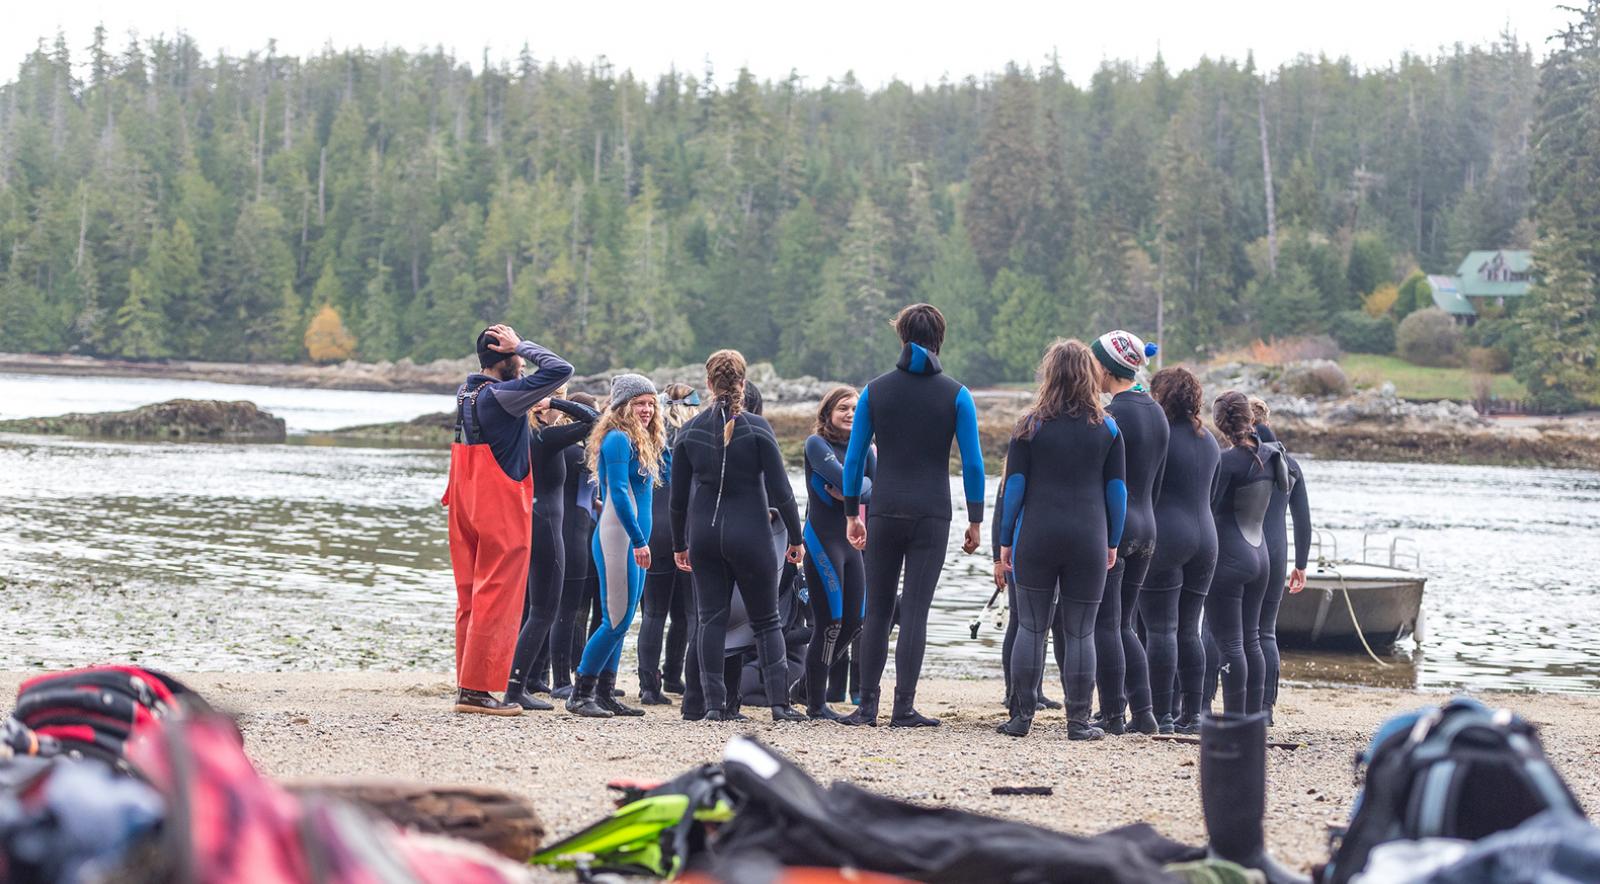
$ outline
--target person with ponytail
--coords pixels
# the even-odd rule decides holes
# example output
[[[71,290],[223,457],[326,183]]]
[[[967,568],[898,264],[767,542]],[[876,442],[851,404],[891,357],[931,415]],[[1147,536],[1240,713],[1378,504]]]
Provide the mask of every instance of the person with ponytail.
[[[938,356],[947,330],[944,315],[930,304],[913,304],[901,310],[893,322],[903,346],[895,369],[872,380],[861,392],[844,462],[843,491],[847,539],[864,554],[867,606],[859,642],[861,689],[859,707],[843,720],[850,725],[876,726],[882,674],[886,664],[890,636],[898,618],[899,636],[895,651],[896,679],[891,727],[937,727],[941,722],[914,709],[916,690],[927,642],[927,620],[946,555],[952,510],[948,468],[952,446],[960,447],[967,523],[961,548],[969,555],[978,549],[985,504],[985,478],[975,403],[969,389],[943,373]],[[875,439],[878,447],[878,471],[868,524],[863,524],[859,511],[866,464]]]
[[[1158,348],[1123,330],[1114,330],[1093,341],[1090,348],[1098,364],[1100,390],[1112,397],[1106,409],[1119,427],[1126,451],[1127,518],[1116,565],[1110,570],[1095,629],[1100,707],[1099,725],[1109,733],[1121,735],[1129,728],[1124,714],[1131,711],[1133,731],[1155,735],[1159,724],[1152,710],[1151,686],[1145,649],[1136,631],[1137,602],[1158,537],[1153,509],[1166,459],[1169,429],[1164,412],[1135,380]]]
[[[1139,613],[1145,624],[1153,705],[1161,733],[1197,734],[1207,656],[1200,632],[1204,606],[1217,561],[1217,530],[1210,506],[1210,493],[1220,453],[1215,437],[1204,428],[1200,414],[1203,403],[1201,383],[1185,368],[1168,368],[1156,373],[1150,384],[1151,395],[1163,409],[1169,427],[1165,465],[1155,503],[1156,542],[1146,581],[1138,597]],[[1181,708],[1173,690],[1175,677],[1180,686]]]
[[[1034,404],[1015,427],[1008,449],[1001,526],[1001,569],[1015,577],[1018,630],[1011,656],[1011,719],[997,730],[1016,738],[1028,735],[1035,714],[1046,641],[1059,600],[1066,643],[1062,680],[1065,688],[1068,740],[1098,740],[1105,732],[1089,723],[1095,674],[1094,626],[1109,570],[1115,566],[1126,516],[1125,447],[1117,422],[1102,411],[1096,358],[1087,347],[1077,340],[1058,340],[1047,349],[1038,369],[1039,389]]]
[[[593,409],[565,398],[565,388],[549,399],[539,403],[529,412],[530,442],[534,488],[532,510],[533,528],[527,600],[506,691],[506,701],[516,703],[526,710],[552,710],[554,706],[531,695],[533,677],[541,676],[549,662],[547,653],[562,594],[566,561],[564,540],[566,464],[565,451],[585,439],[599,415]]]
[[[641,605],[641,625],[637,644],[641,702],[647,705],[671,705],[663,690],[670,684],[682,693],[681,679],[692,599],[689,575],[676,569],[673,558],[670,512],[671,451],[680,428],[699,411],[700,397],[688,384],[674,383],[666,386],[662,396],[667,452],[662,470],[669,483],[655,491],[651,539],[651,566],[647,574]],[[661,670],[664,638],[666,647],[666,673]]]
[[[587,466],[597,479],[602,507],[597,520],[591,547],[598,580],[602,622],[584,647],[573,692],[565,705],[568,711],[585,717],[642,716],[644,711],[620,703],[613,694],[622,648],[643,591],[644,576],[651,563],[649,544],[654,487],[660,480],[664,456],[665,432],[653,382],[638,374],[622,374],[613,379],[608,405],[590,435],[587,451]]]
[[[864,601],[864,566],[861,554],[846,539],[843,506],[843,465],[858,399],[857,391],[845,385],[831,389],[820,404],[813,432],[805,441],[803,475],[807,489],[807,509],[804,535],[807,554],[804,565],[814,629],[806,654],[806,697],[808,718],[838,721],[844,717],[826,705],[828,673],[859,632]],[[869,502],[871,478],[876,472],[875,456],[869,451],[861,491],[862,502]]]
[[[1269,577],[1269,558],[1264,535],[1264,519],[1274,488],[1287,492],[1290,486],[1287,458],[1279,442],[1263,442],[1255,432],[1251,407],[1246,395],[1230,390],[1214,400],[1213,422],[1230,447],[1221,454],[1210,500],[1217,531],[1218,549],[1217,565],[1205,608],[1206,623],[1216,643],[1216,668],[1220,673],[1225,713],[1245,714],[1252,704],[1259,709],[1264,694],[1266,670],[1259,638],[1259,612]],[[1257,615],[1253,622],[1244,616],[1247,609]]]
[[[774,554],[768,527],[768,507],[777,509],[788,536],[787,560],[798,565],[803,558],[802,531],[797,507],[773,430],[763,417],[745,413],[746,362],[738,351],[720,350],[706,359],[707,385],[714,401],[680,428],[671,456],[671,522],[677,568],[693,574],[698,627],[694,642],[698,655],[705,721],[741,720],[736,698],[731,708],[724,673],[724,649],[730,606],[735,590],[749,613],[769,707],[774,721],[804,721],[806,716],[789,706],[788,665],[777,600],[782,564]]]
[[[1304,475],[1298,461],[1285,453],[1291,488],[1286,492],[1275,486],[1264,520],[1264,530],[1269,556],[1269,578],[1258,616],[1247,610],[1243,613],[1247,621],[1254,615],[1259,620],[1260,640],[1265,667],[1265,685],[1260,707],[1250,706],[1249,712],[1265,711],[1271,725],[1281,670],[1281,660],[1276,633],[1277,620],[1285,588],[1291,595],[1303,591],[1312,533],[1311,518]],[[1250,397],[1256,433],[1265,442],[1279,441],[1270,427],[1270,409],[1265,401],[1257,397]],[[1288,536],[1286,518],[1292,512],[1294,526],[1295,566],[1291,572],[1288,568]]]

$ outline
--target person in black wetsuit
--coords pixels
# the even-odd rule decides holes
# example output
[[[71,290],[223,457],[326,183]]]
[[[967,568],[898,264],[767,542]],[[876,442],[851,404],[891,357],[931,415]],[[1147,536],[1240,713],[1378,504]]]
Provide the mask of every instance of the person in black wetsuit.
[[[808,493],[804,538],[807,551],[804,566],[815,633],[807,648],[805,688],[808,718],[836,720],[843,718],[826,704],[827,683],[830,670],[859,632],[864,604],[865,576],[862,554],[847,542],[843,506],[843,461],[853,425],[858,392],[849,386],[839,386],[830,391],[821,402],[812,435],[805,442],[803,475]],[[876,471],[875,456],[869,451],[860,493],[862,503],[870,505],[870,482]]]
[[[1146,626],[1152,700],[1161,733],[1197,733],[1207,652],[1199,634],[1202,614],[1216,564],[1217,534],[1209,498],[1221,450],[1215,439],[1201,422],[1202,390],[1199,380],[1185,368],[1168,368],[1151,378],[1151,394],[1164,411],[1169,427],[1166,460],[1155,508],[1157,544],[1139,600],[1139,613]],[[1175,677],[1181,685],[1182,707],[1177,709],[1173,691]]]
[[[561,450],[564,467],[562,532],[565,566],[560,597],[549,643],[553,683],[552,698],[565,699],[570,696],[574,671],[589,631],[579,629],[579,614],[585,603],[594,604],[587,590],[591,573],[591,546],[594,523],[596,484],[585,463],[585,447],[580,443]],[[580,392],[571,395],[570,401],[597,412],[598,401],[591,394]]]
[[[899,630],[892,727],[936,726],[940,722],[915,711],[915,692],[925,650],[928,613],[946,555],[951,514],[949,459],[952,442],[960,446],[968,523],[962,549],[969,554],[978,549],[984,508],[984,471],[974,400],[966,388],[943,373],[937,355],[945,337],[945,319],[931,304],[915,304],[902,309],[893,322],[903,347],[895,369],[871,381],[861,392],[844,464],[843,488],[847,538],[864,553],[867,605],[860,641],[861,699],[857,709],[842,721],[854,725],[876,725],[882,673],[886,662],[902,569],[906,575],[898,606]],[[868,452],[876,438],[879,458],[868,525],[858,515]]]
[[[699,395],[687,384],[675,383],[664,387],[662,408],[667,432],[668,456],[665,465],[666,485],[656,490],[651,539],[651,569],[647,572],[644,593],[641,603],[641,623],[637,646],[641,702],[646,705],[671,705],[664,692],[666,676],[681,675],[688,630],[689,606],[692,594],[689,575],[677,569],[673,561],[670,516],[670,450],[675,443],[678,430],[698,412]],[[664,638],[666,643],[667,671],[664,676],[661,667]],[[673,678],[679,693],[683,687],[678,678]],[[671,628],[666,627],[670,616]]]
[[[747,366],[742,355],[730,349],[711,354],[706,363],[708,387],[716,401],[681,428],[672,454],[671,511],[676,566],[693,574],[699,625],[697,640],[706,720],[737,720],[743,716],[726,714],[727,689],[723,669],[725,631],[735,583],[751,619],[773,721],[804,721],[805,715],[789,706],[786,655],[778,610],[778,586],[781,564],[773,555],[767,530],[768,502],[779,511],[788,532],[788,560],[798,565],[803,556],[801,523],[793,494],[771,426],[761,417],[743,413]]]
[[[1269,556],[1269,579],[1259,616],[1260,640],[1265,668],[1264,692],[1258,705],[1253,695],[1247,698],[1248,712],[1266,711],[1270,725],[1278,691],[1281,663],[1276,633],[1278,614],[1287,582],[1287,591],[1292,594],[1301,592],[1305,585],[1312,529],[1305,479],[1301,467],[1293,457],[1286,454],[1291,490],[1286,493],[1275,487],[1263,522]],[[1252,414],[1258,437],[1267,442],[1279,441],[1269,426],[1270,410],[1263,400],[1251,396]],[[1286,514],[1292,514],[1294,526],[1295,568],[1289,572]]]
[[[1234,390],[1220,395],[1213,405],[1213,422],[1232,446],[1221,454],[1211,496],[1211,507],[1216,523],[1218,542],[1217,566],[1206,604],[1206,621],[1216,643],[1225,713],[1246,713],[1250,693],[1264,694],[1265,668],[1259,637],[1259,611],[1269,577],[1269,560],[1262,526],[1274,486],[1289,491],[1287,462],[1281,444],[1261,441],[1254,431],[1253,418],[1247,396]],[[1254,619],[1245,618],[1246,611],[1254,613]]]
[[[1094,622],[1109,570],[1115,565],[1126,514],[1125,449],[1117,422],[1101,410],[1095,356],[1079,341],[1057,341],[1047,350],[1039,370],[1040,387],[1035,404],[1019,422],[1008,447],[1002,524],[1002,565],[1016,577],[1018,632],[1011,658],[1013,699],[1010,720],[998,730],[1012,736],[1025,736],[1032,727],[1045,640],[1059,595],[1067,644],[1063,673],[1069,740],[1099,740],[1105,732],[1088,724],[1095,667]]]
[[[1014,576],[1004,565],[1001,558],[1002,538],[1001,523],[1003,515],[1005,486],[1001,482],[997,487],[991,525],[991,540],[995,585],[1007,594],[1007,622],[1002,643],[1002,666],[1005,693],[1002,704],[1009,710],[1013,704],[1012,657],[1019,628],[1018,617],[1018,602]],[[1066,642],[1061,617],[1052,618],[1050,637],[1052,641],[1057,670],[1062,670],[1066,664],[1065,650]],[[1037,710],[1062,709],[1064,705],[1044,695],[1041,683],[1037,696]],[[1040,675],[1042,680],[1044,670],[1041,666]],[[1001,475],[1006,472],[1002,463]]]
[[[515,702],[527,710],[552,710],[554,706],[533,696],[528,689],[529,677],[534,670],[534,661],[542,655],[553,632],[563,588],[566,557],[564,525],[567,462],[565,452],[587,437],[598,414],[594,409],[562,398],[563,392],[530,410],[532,429],[529,446],[534,480],[532,548],[524,620],[518,636],[506,692],[507,702]],[[567,422],[557,423],[554,415],[566,415]]]
[[[1126,452],[1127,516],[1117,562],[1107,575],[1105,596],[1098,610],[1095,634],[1100,710],[1098,725],[1111,734],[1123,734],[1128,727],[1124,713],[1132,711],[1132,730],[1149,735],[1159,731],[1153,708],[1146,652],[1135,629],[1139,597],[1157,540],[1154,507],[1167,454],[1168,427],[1164,412],[1134,379],[1158,348],[1125,331],[1115,330],[1100,337],[1090,347],[1100,368],[1100,390],[1113,396],[1107,410],[1120,430]]]

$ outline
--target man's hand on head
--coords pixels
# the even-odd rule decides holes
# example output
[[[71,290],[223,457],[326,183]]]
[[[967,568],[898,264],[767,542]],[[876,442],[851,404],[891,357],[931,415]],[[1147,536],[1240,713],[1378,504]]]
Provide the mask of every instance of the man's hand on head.
[[[488,332],[495,340],[489,346],[493,351],[503,353],[513,353],[521,341],[516,332],[508,326],[503,324],[498,324],[490,328]]]

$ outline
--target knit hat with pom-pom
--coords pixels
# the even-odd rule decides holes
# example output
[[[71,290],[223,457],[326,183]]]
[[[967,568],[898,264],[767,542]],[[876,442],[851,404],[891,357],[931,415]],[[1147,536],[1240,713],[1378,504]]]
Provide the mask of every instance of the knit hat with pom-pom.
[[[1137,374],[1158,351],[1158,346],[1153,343],[1147,343],[1132,333],[1122,330],[1114,330],[1101,336],[1091,344],[1091,350],[1102,365],[1116,377],[1128,380],[1134,379]]]

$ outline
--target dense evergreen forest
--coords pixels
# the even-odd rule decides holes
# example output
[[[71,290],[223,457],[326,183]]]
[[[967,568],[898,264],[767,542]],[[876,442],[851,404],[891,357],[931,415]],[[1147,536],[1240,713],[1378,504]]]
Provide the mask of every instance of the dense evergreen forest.
[[[1055,63],[937,85],[865,88],[853,79],[760,82],[744,71],[673,72],[646,83],[602,59],[588,65],[353,49],[294,59],[267,47],[242,57],[211,56],[188,34],[115,45],[102,28],[87,47],[44,41],[0,92],[0,350],[231,360],[460,357],[483,324],[503,320],[593,369],[689,362],[722,345],[777,362],[779,370],[858,380],[882,368],[894,346],[885,320],[900,303],[928,299],[952,317],[946,363],[971,383],[1026,378],[1048,339],[1121,325],[1161,340],[1171,354],[1202,354],[1256,338],[1323,332],[1374,292],[1415,271],[1450,272],[1468,249],[1532,245],[1537,191],[1588,187],[1567,210],[1589,237],[1571,246],[1581,266],[1600,257],[1600,213],[1593,212],[1596,138],[1561,136],[1588,165],[1554,162],[1540,179],[1535,138],[1548,97],[1563,88],[1586,120],[1596,104],[1593,10],[1541,72],[1530,46],[1514,36],[1360,71],[1344,60],[1306,57],[1271,71],[1240,60],[1206,60],[1187,70],[1106,62],[1087,84],[1069,82]]]

